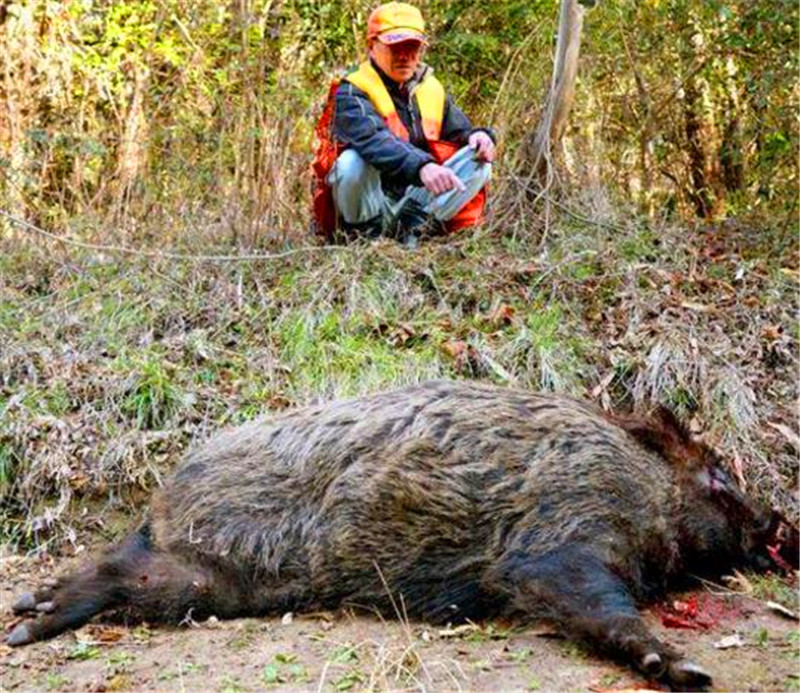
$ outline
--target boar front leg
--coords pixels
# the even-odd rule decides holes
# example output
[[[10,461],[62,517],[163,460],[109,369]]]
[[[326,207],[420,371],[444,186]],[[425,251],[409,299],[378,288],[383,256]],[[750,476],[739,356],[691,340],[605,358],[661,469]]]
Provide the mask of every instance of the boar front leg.
[[[630,591],[623,581],[608,568],[588,546],[573,545],[538,554],[515,550],[507,554],[501,566],[500,579],[503,586],[512,596],[514,608],[551,619],[570,636],[586,640],[634,666],[650,678],[660,679],[675,689],[700,688],[710,685],[712,677],[697,665],[685,659],[674,649],[653,636],[642,621]]]

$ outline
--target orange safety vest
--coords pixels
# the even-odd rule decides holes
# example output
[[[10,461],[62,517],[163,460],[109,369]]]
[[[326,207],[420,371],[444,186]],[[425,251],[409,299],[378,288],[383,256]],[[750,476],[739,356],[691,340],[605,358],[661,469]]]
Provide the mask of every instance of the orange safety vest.
[[[327,102],[315,129],[317,143],[312,169],[314,181],[313,208],[317,233],[330,239],[336,228],[337,217],[331,189],[326,179],[340,153],[347,147],[335,140],[332,133],[332,123],[335,104],[335,95],[341,81],[348,81],[366,94],[393,134],[404,141],[409,141],[409,133],[401,120],[387,89],[376,69],[367,60],[355,70],[347,74],[340,80],[333,80],[329,90]],[[422,121],[423,132],[430,151],[436,161],[441,164],[460,148],[457,144],[440,139],[445,103],[445,91],[441,84],[429,71],[414,91]],[[487,193],[484,188],[451,219],[445,223],[447,230],[453,232],[465,227],[476,225],[482,218]]]

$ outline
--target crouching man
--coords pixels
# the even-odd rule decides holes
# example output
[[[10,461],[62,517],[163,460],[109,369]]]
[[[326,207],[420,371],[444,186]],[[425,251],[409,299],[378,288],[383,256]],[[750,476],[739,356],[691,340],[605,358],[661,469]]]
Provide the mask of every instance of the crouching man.
[[[375,9],[369,17],[367,34],[369,59],[331,84],[327,104],[316,127],[317,147],[313,169],[315,181],[314,214],[317,232],[332,241],[343,231],[344,238],[390,236],[413,248],[424,235],[455,231],[478,223],[482,217],[495,149],[494,136],[488,128],[473,128],[468,118],[451,100],[429,66],[421,62],[427,43],[424,21],[418,9],[406,3],[390,2]]]

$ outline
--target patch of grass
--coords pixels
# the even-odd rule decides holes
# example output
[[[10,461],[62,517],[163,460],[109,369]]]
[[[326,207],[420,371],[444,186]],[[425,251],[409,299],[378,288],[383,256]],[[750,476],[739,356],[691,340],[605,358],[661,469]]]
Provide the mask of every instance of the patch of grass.
[[[359,658],[356,646],[349,643],[346,643],[334,649],[329,658],[332,663],[339,664],[349,664],[358,661]]]
[[[6,499],[10,494],[16,478],[21,459],[15,447],[8,443],[0,441],[0,499]],[[0,536],[6,532],[2,531]]]
[[[346,669],[332,679],[332,684],[335,691],[347,691],[366,681],[366,676],[360,665],[359,647],[349,642],[337,645],[334,649],[326,658],[332,665],[337,665]]]
[[[375,275],[365,277],[351,303],[347,308],[362,318],[365,323],[376,321],[387,323],[393,323],[403,319],[401,307],[401,298],[398,294],[398,289],[402,287],[402,275],[386,272],[379,272]]]
[[[578,282],[583,282],[592,278],[599,278],[603,277],[605,271],[603,266],[601,254],[596,251],[585,250],[580,257],[576,259],[565,267],[565,275],[573,279]]]
[[[352,689],[358,685],[362,684],[367,680],[365,675],[358,667],[352,667],[342,674],[333,680],[333,686],[336,691],[347,691]]]
[[[491,672],[494,668],[494,664],[491,660],[487,659],[482,659],[471,662],[470,666],[473,671]]]
[[[666,394],[666,404],[676,412],[692,412],[697,410],[699,406],[698,400],[692,392],[688,388],[679,386]]]
[[[330,307],[316,312],[293,311],[283,316],[276,325],[274,334],[282,361],[286,365],[288,386],[297,398],[304,399],[311,393],[324,393],[337,396],[350,396],[408,379],[416,380],[434,376],[440,369],[437,352],[433,345],[424,343],[409,349],[399,347],[372,333],[360,317],[348,316]]]
[[[786,580],[779,576],[773,575],[754,574],[747,576],[753,589],[753,595],[758,599],[764,601],[773,601],[779,603],[795,613],[800,612],[800,595],[795,587],[792,587]]]
[[[528,660],[532,653],[532,648],[525,647],[518,650],[513,651],[509,653],[509,658],[513,661],[517,663],[522,663]]]
[[[280,400],[280,393],[276,391],[274,385],[264,379],[260,374],[256,373],[244,378],[240,395],[240,404],[237,411],[231,419],[238,423],[248,421],[266,412],[276,400]]]
[[[270,686],[277,685],[281,683],[286,683],[285,679],[281,674],[278,666],[274,664],[268,664],[262,669],[261,680],[265,685]]]
[[[222,679],[220,693],[243,693],[247,690],[237,677],[228,675]]]
[[[789,691],[800,691],[800,675],[796,674],[791,674],[785,679],[784,686],[784,690]]]
[[[561,643],[562,650],[569,659],[576,662],[583,662],[588,658],[589,653],[585,646],[582,643],[568,640]]]
[[[43,416],[49,414],[46,393],[33,385],[28,385],[20,389],[20,405],[24,406],[27,411],[32,415],[37,416]]]
[[[62,691],[67,689],[71,683],[71,679],[64,675],[56,673],[48,673],[45,678],[45,685],[48,691]]]
[[[634,234],[620,240],[617,246],[617,251],[622,258],[629,262],[651,262],[655,260],[658,250],[655,233],[650,226],[643,226]]]
[[[80,641],[72,647],[67,654],[67,659],[81,661],[99,658],[101,653],[101,649],[84,641]]]
[[[218,377],[218,373],[217,370],[211,367],[204,367],[206,368],[201,368],[195,371],[194,375],[194,379],[198,384],[205,385],[209,385],[214,384]]]
[[[149,430],[160,429],[173,417],[183,404],[183,394],[175,379],[173,366],[162,359],[152,356],[134,365],[133,372],[128,390],[120,406],[121,411],[134,420],[138,428]]]
[[[68,389],[64,382],[57,382],[47,391],[45,396],[47,409],[53,415],[59,417],[64,415],[70,411],[73,407],[72,399]]]
[[[125,295],[125,287],[121,287],[116,294],[103,296],[100,300],[99,309],[96,315],[96,325],[107,329],[110,333],[118,337],[123,337],[128,333],[132,333],[149,322],[149,317],[144,308],[135,303],[135,294]]]
[[[31,545],[31,537],[26,532],[25,524],[24,520],[17,516],[11,514],[4,509],[0,509],[0,544],[12,549],[29,548]]]
[[[39,318],[34,314],[27,314],[23,312],[21,313],[11,314],[15,321],[8,327],[13,327],[14,331],[18,337],[26,339],[35,339],[40,338],[44,328]]]
[[[124,673],[129,671],[130,667],[136,659],[134,655],[128,652],[122,651],[118,651],[110,654],[106,662],[107,667],[114,673]]]
[[[266,686],[272,686],[290,683],[295,685],[308,682],[310,678],[306,667],[297,662],[297,656],[292,654],[279,653],[274,656],[274,661],[265,665],[262,671],[261,680]]]
[[[499,627],[492,623],[488,623],[483,626],[467,634],[464,639],[468,642],[473,642],[477,643],[490,641],[507,640],[514,632],[514,628],[505,628]]]
[[[230,648],[237,651],[243,650],[252,646],[262,625],[255,621],[246,621],[238,627],[233,636],[226,644]]]
[[[607,673],[600,676],[599,683],[602,688],[609,688],[619,682],[622,678],[620,674],[616,673]]]
[[[140,625],[133,629],[132,633],[132,637],[138,642],[147,642],[151,640],[154,634],[152,630],[146,626]]]
[[[561,334],[564,327],[568,322],[564,309],[560,305],[543,303],[532,305],[525,317],[522,325],[515,330],[510,331],[508,341],[496,350],[501,363],[511,372],[521,373],[523,383],[528,384],[533,390],[545,390],[561,392],[577,392],[581,361],[578,347],[579,343],[575,336]]]
[[[728,281],[732,278],[732,274],[730,265],[726,263],[721,262],[712,264],[707,268],[706,272],[709,277],[713,279]]]

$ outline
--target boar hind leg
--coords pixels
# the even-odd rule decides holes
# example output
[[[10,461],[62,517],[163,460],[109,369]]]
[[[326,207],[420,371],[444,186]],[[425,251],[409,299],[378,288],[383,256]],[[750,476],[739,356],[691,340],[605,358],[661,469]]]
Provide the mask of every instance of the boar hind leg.
[[[711,677],[698,666],[682,658],[678,652],[653,636],[642,621],[628,587],[587,547],[571,546],[536,555],[517,550],[507,556],[501,568],[501,581],[511,594],[515,608],[551,619],[569,635],[586,640],[634,666],[650,678],[660,679],[674,688],[701,688],[711,684]]]
[[[223,592],[226,602],[218,605],[229,610],[235,601],[235,593],[231,590],[216,590],[211,573],[178,558],[152,550],[148,530],[144,529],[125,540],[93,565],[58,581],[54,587],[22,595],[12,608],[17,613],[31,612],[38,615],[17,625],[6,638],[7,644],[15,646],[53,637],[66,630],[80,627],[96,615],[111,609],[121,609],[135,618],[159,622],[179,622],[187,616],[197,618],[210,614],[216,604],[213,598],[215,592]]]

